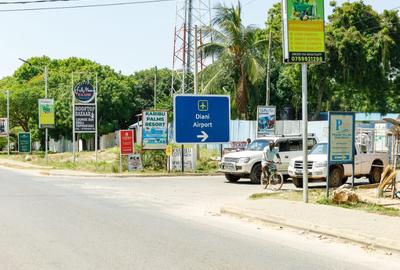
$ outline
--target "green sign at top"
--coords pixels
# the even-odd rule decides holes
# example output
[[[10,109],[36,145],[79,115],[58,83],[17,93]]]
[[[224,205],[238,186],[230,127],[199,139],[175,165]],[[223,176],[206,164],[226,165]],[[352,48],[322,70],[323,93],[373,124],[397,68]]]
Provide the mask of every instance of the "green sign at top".
[[[324,0],[282,0],[283,37],[283,51],[285,63],[320,63],[325,61],[325,34],[324,11]]]
[[[18,152],[21,153],[30,153],[31,151],[31,136],[30,132],[20,132],[22,133],[18,133]]]

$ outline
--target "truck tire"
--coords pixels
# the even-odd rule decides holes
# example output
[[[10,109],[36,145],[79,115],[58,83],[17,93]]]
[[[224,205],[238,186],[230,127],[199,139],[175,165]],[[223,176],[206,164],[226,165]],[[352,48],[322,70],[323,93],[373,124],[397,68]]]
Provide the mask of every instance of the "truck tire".
[[[231,183],[235,183],[239,181],[238,180],[240,179],[240,176],[238,176],[231,174],[225,174],[225,178]]]
[[[376,183],[380,183],[382,172],[382,168],[378,167],[373,167],[372,166],[371,171],[368,177],[371,184]]]
[[[342,184],[341,182],[342,185],[346,184],[349,178],[349,177],[346,176],[342,178]]]
[[[251,171],[250,176],[251,183],[256,184],[260,184],[261,170],[261,165],[262,164],[258,163],[254,165]]]
[[[293,177],[292,180],[293,184],[298,188],[302,188],[303,186],[303,179],[301,178],[297,178]]]
[[[338,187],[342,184],[343,174],[343,170],[339,167],[334,167],[330,170],[329,175],[329,186],[332,187]]]

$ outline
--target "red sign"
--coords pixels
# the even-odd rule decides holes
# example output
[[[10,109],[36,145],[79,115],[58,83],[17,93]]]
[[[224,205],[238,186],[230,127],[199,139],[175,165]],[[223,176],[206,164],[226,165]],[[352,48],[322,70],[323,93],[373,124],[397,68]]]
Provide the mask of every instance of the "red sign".
[[[133,135],[133,130],[120,130],[120,143],[121,155],[128,155],[133,154],[134,150]]]

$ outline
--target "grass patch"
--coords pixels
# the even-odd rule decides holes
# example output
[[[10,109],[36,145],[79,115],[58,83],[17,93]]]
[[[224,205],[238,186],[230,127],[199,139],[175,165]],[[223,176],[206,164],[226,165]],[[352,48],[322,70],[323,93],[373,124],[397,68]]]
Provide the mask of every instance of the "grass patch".
[[[387,207],[373,203],[366,202],[362,202],[342,204],[335,204],[332,200],[325,197],[325,190],[319,189],[313,189],[309,191],[309,201],[310,203],[326,205],[334,206],[349,209],[353,209],[363,211],[365,212],[378,214],[382,215],[400,217],[400,209],[391,207]],[[302,191],[280,191],[282,192],[268,193],[259,193],[253,194],[248,198],[252,200],[267,199],[278,199],[294,201],[303,201],[303,195]]]
[[[249,198],[253,200],[266,199],[278,199],[294,201],[302,201],[303,199],[303,195],[302,191],[279,191],[281,192],[265,193],[260,193],[252,194]],[[310,189],[309,192],[309,201],[312,203],[317,203],[318,199],[319,199],[325,194],[324,190],[318,189]]]
[[[53,169],[68,170],[76,170],[101,173],[119,173],[119,148],[115,147],[104,150],[98,152],[96,162],[94,152],[82,152],[76,153],[76,163],[73,162],[73,156],[71,152],[61,153],[49,153],[48,160],[46,164],[44,152],[36,151],[26,159],[27,155],[19,155],[14,152],[9,156],[5,153],[0,153],[0,158],[22,162],[40,166],[48,167]],[[163,174],[167,173],[167,158],[164,150],[160,150],[156,151],[146,151],[142,156],[142,161],[146,171],[135,173],[152,174]],[[197,163],[197,173],[215,173],[218,169],[218,162],[215,158],[219,156],[219,151],[209,150],[201,148],[200,159]],[[127,164],[126,157],[124,157],[122,164],[123,171],[127,171]],[[182,174],[179,172],[171,172],[172,176],[174,174]]]

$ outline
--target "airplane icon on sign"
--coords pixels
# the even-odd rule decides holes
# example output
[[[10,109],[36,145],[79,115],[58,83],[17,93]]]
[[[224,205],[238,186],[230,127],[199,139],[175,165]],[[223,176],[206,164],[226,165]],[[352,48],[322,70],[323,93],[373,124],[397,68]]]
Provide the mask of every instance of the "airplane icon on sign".
[[[198,103],[198,110],[201,111],[208,111],[208,100],[199,100]]]

